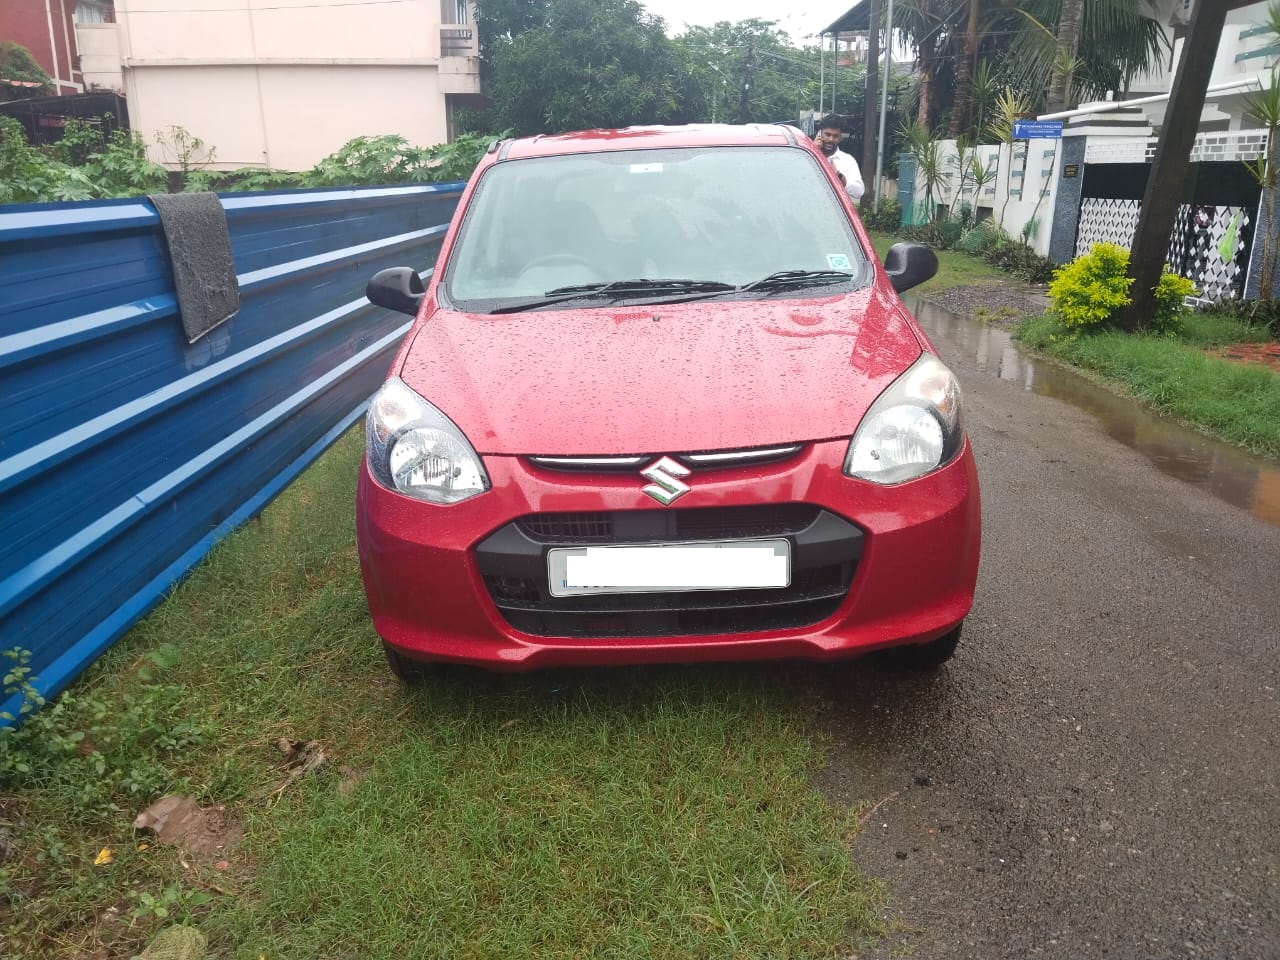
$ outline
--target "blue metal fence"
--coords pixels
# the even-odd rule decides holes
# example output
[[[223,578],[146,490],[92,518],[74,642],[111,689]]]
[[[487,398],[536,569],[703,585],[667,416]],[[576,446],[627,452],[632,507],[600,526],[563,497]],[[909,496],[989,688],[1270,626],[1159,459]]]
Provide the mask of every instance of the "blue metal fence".
[[[263,506],[361,414],[407,328],[406,317],[371,306],[363,295],[366,281],[379,268],[404,264],[430,271],[463,184],[222,196],[241,297],[240,312],[193,344],[184,336],[165,239],[156,210],[145,200],[0,206],[0,647],[29,649],[41,693],[56,693],[133,624],[224,535]],[[0,708],[16,710],[15,697]]]

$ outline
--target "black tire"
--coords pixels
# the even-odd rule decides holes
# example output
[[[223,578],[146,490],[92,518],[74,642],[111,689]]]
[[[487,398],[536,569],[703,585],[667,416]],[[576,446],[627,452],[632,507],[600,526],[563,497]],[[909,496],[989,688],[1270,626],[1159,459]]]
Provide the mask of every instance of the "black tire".
[[[383,648],[390,671],[405,685],[413,685],[422,681],[430,671],[430,666],[426,663],[407,657],[400,653],[384,640]]]
[[[894,650],[898,664],[907,669],[920,672],[936,671],[954,655],[961,637],[963,623],[946,634],[928,643],[901,647]]]

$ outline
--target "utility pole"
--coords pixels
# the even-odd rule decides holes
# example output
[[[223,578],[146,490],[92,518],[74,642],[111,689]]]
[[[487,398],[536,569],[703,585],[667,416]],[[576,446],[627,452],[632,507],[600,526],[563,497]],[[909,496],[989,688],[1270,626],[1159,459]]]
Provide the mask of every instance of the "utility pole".
[[[753,81],[754,69],[754,37],[748,40],[747,56],[746,60],[744,81],[740,96],[739,113],[739,123],[748,123],[748,102],[749,92]]]
[[[1130,290],[1132,301],[1120,314],[1119,321],[1124,328],[1134,331],[1144,328],[1154,311],[1154,290],[1166,263],[1171,234],[1190,164],[1190,157],[1229,4],[1226,0],[1200,0],[1195,6],[1177,69],[1144,195],[1131,251],[1129,273],[1133,280]]]
[[[864,195],[864,210],[874,209],[878,182],[868,174],[876,168],[878,140],[877,135],[876,112],[873,108],[876,101],[879,60],[879,44],[880,10],[879,0],[869,0],[868,45],[866,55],[866,67],[864,105],[862,170],[864,182],[868,186]]]
[[[892,38],[893,24],[893,0],[887,0],[885,32],[886,42],[884,75],[881,81],[882,83],[879,122],[879,139],[882,143],[885,138],[885,129],[887,109],[888,88],[893,66],[893,42]],[[883,150],[876,154],[875,175],[875,182],[878,187],[883,180]]]

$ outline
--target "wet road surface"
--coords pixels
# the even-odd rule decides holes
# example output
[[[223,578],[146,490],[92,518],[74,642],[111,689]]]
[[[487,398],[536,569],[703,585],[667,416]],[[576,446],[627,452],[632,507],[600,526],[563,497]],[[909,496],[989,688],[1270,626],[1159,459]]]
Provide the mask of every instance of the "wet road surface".
[[[854,663],[837,673],[825,722],[833,742],[831,763],[818,782],[834,800],[875,804],[855,849],[864,872],[887,879],[897,934],[862,957],[983,958],[1280,958],[1280,705],[1280,469],[1145,414],[1054,366],[1020,357],[1007,334],[922,306],[918,314],[965,389],[967,423],[979,467],[984,504],[984,548],[977,600],[956,658],[933,678],[913,679]]]

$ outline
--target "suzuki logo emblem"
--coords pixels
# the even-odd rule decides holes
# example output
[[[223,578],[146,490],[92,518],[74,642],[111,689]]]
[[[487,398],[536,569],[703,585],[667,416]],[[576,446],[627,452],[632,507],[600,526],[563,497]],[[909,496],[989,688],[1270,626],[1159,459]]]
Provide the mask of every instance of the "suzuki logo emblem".
[[[640,472],[644,477],[654,482],[641,488],[642,492],[665,506],[669,505],[677,499],[690,491],[691,487],[684,483],[679,479],[690,475],[692,471],[669,457],[664,456]]]

